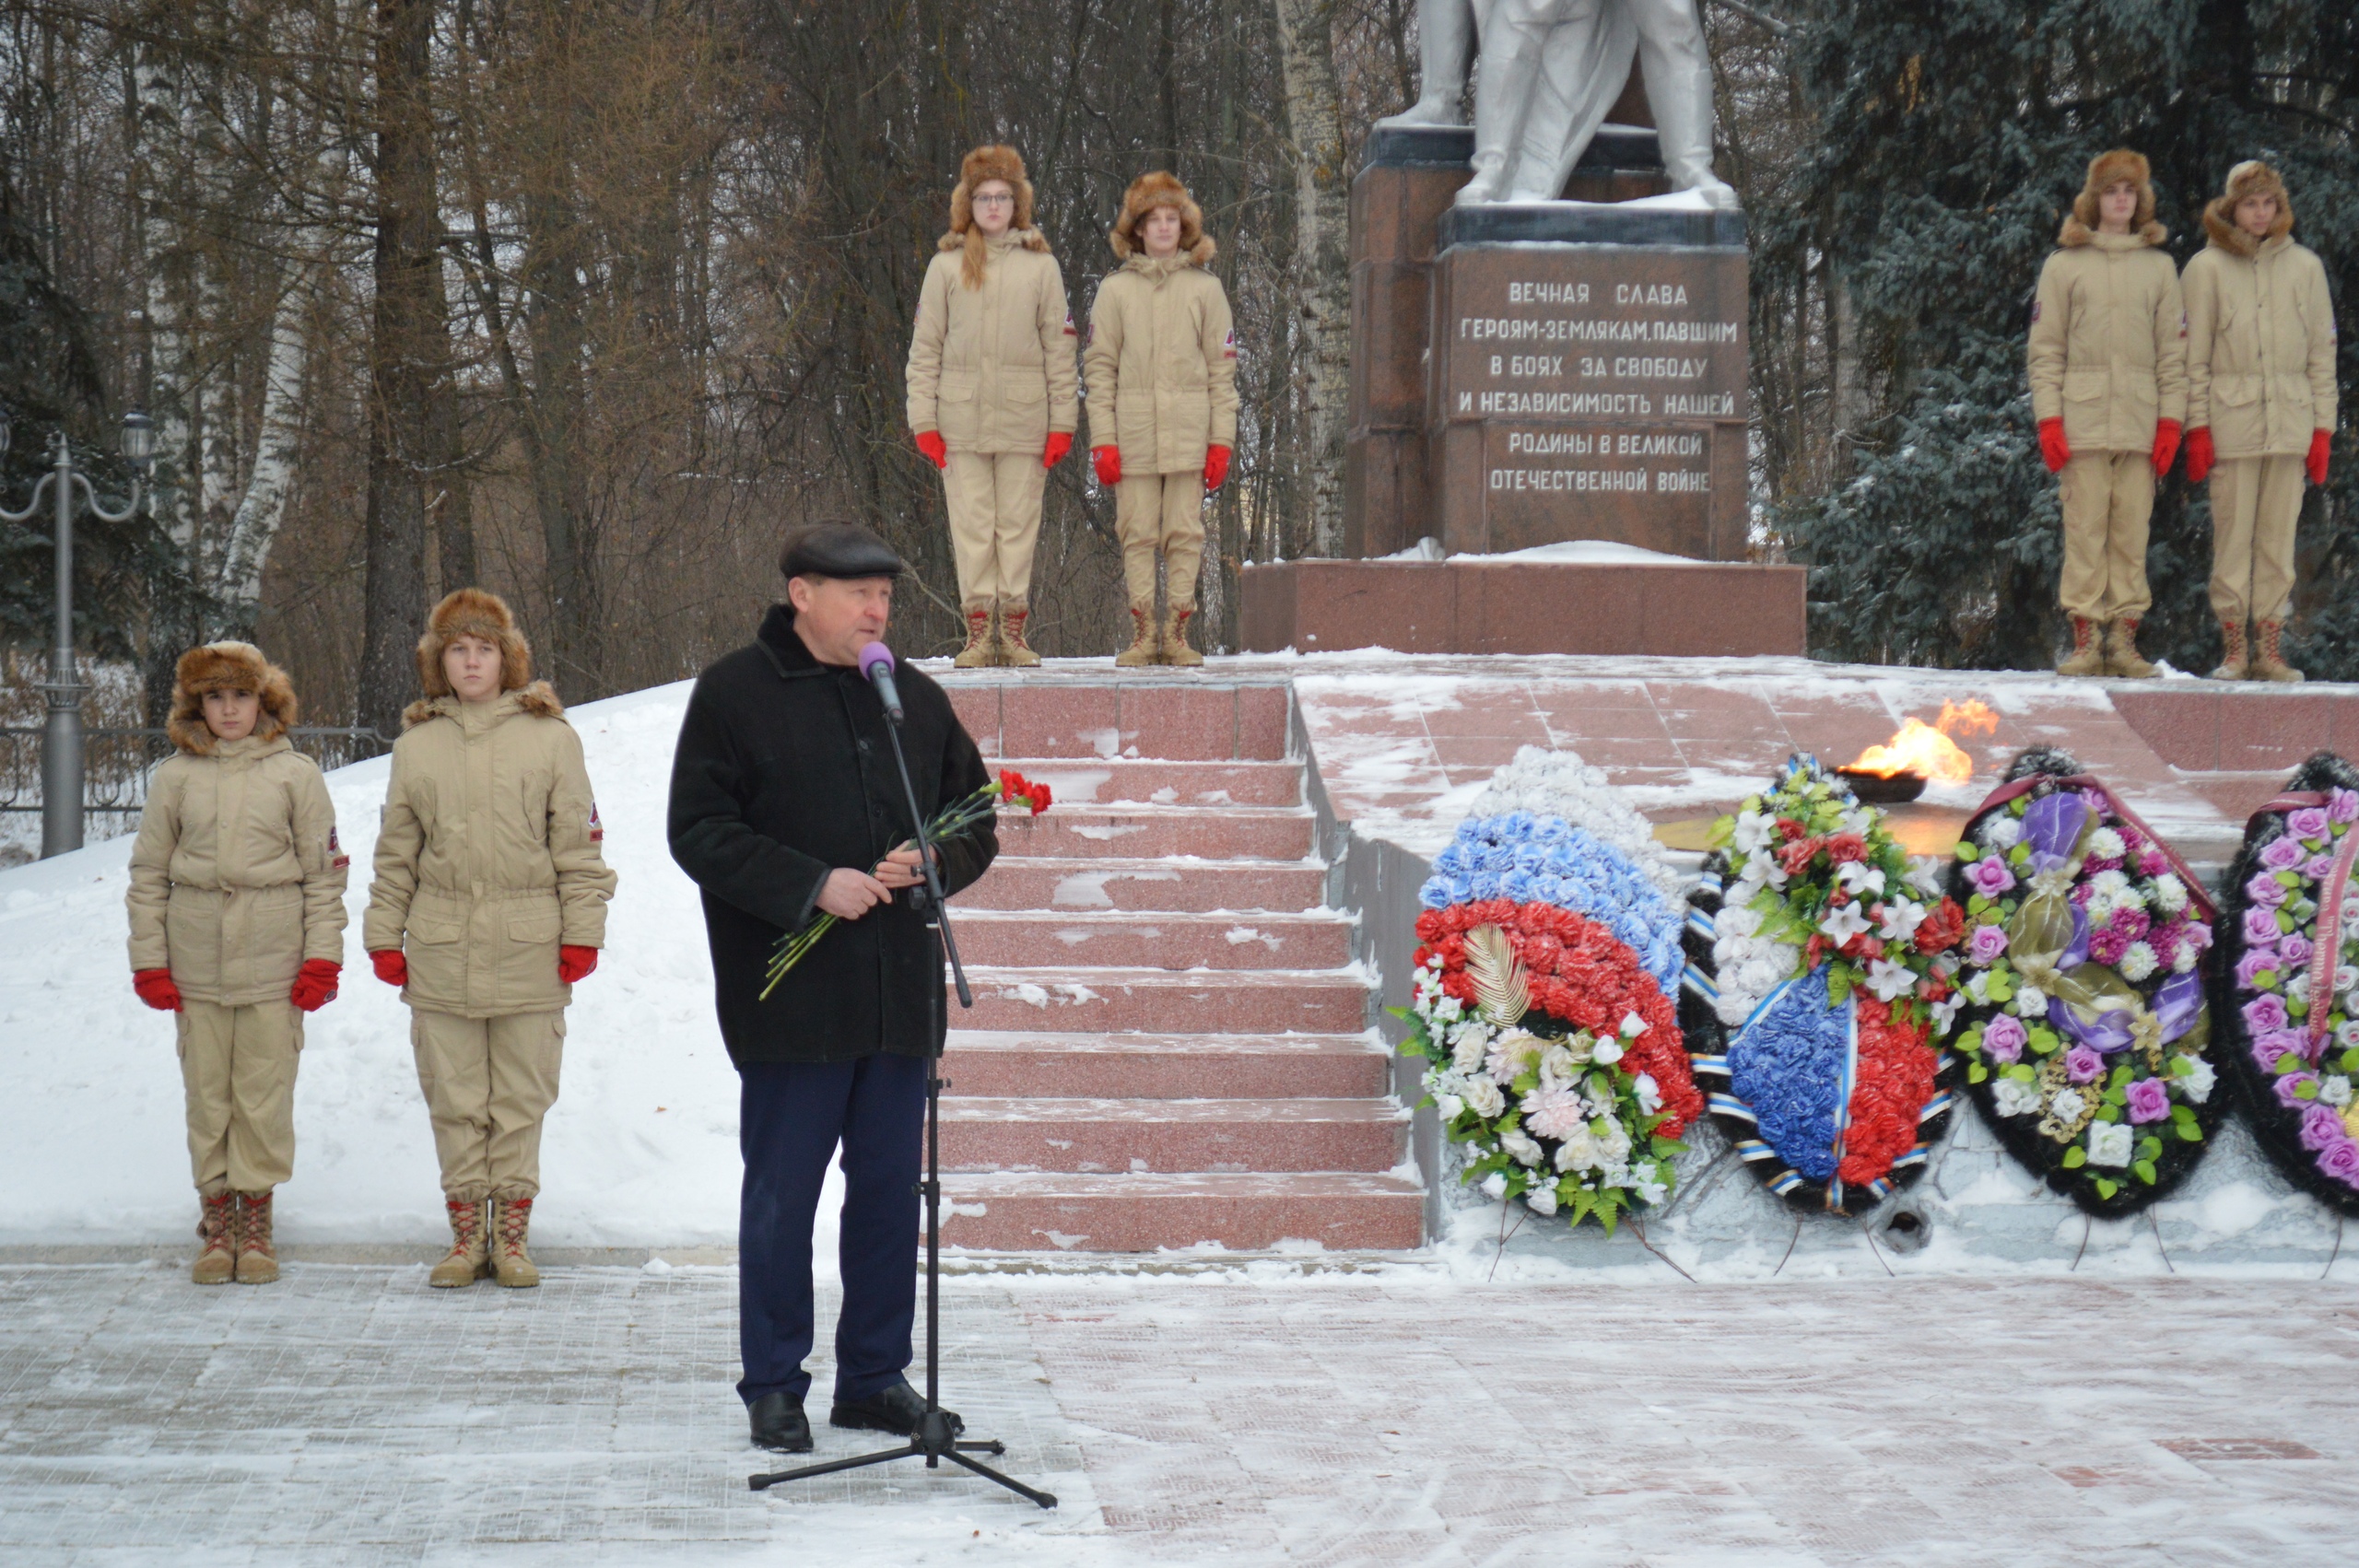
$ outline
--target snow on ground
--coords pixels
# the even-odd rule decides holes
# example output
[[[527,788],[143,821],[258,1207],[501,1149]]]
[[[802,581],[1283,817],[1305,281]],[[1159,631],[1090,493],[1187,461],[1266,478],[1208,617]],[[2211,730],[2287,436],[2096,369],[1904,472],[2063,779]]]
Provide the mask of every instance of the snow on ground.
[[[559,1100],[548,1117],[534,1241],[557,1247],[734,1244],[738,1179],[736,1078],[722,1049],[711,1006],[711,981],[696,889],[668,857],[663,822],[673,744],[690,685],[681,683],[578,707],[569,715],[582,737],[619,884],[599,970],[574,989]],[[0,873],[0,1136],[13,1199],[0,1214],[0,1245],[181,1243],[195,1223],[171,1020],[140,1004],[130,989],[123,906],[130,837]],[[341,996],[309,1021],[297,1092],[296,1176],[280,1190],[279,1235],[289,1245],[427,1243],[446,1236],[431,1139],[408,1043],[407,1009],[370,971],[359,938],[389,758],[329,773],[342,841],[353,860]]]
[[[296,1263],[277,1287],[200,1289],[162,1265],[0,1266],[0,1558],[13,1568],[744,1563],[1327,1564],[1894,1565],[2344,1563],[2359,1486],[2347,1392],[2359,1370],[2349,1282],[1898,1279],[1690,1284],[1665,1271],[1546,1282],[1471,1276],[1447,1263],[1319,1273],[1267,1262],[1211,1272],[957,1277],[945,1288],[945,1402],[1008,1446],[1004,1469],[1061,1497],[1052,1514],[965,1474],[907,1462],[750,1492],[746,1474],[784,1463],[750,1449],[734,1391],[734,1275],[728,1269],[565,1269],[536,1292],[430,1292],[419,1268]],[[816,1400],[818,1460],[886,1447],[877,1435],[831,1431]]]

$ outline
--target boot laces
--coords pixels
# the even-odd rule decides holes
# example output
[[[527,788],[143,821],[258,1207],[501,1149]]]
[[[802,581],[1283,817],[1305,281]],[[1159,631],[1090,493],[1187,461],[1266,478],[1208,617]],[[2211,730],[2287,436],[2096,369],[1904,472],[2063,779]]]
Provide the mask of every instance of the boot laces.
[[[240,1217],[238,1251],[241,1253],[259,1253],[267,1257],[275,1257],[272,1236],[272,1194],[264,1193],[258,1197],[239,1194]]]
[[[201,1215],[196,1233],[205,1245],[201,1250],[205,1253],[234,1251],[235,1193],[226,1192],[217,1197],[201,1196]]]
[[[523,1252],[527,1237],[533,1199],[499,1199],[498,1209],[497,1242],[502,1255],[515,1256]]]
[[[480,1203],[464,1203],[454,1200],[447,1203],[452,1232],[453,1239],[450,1256],[459,1258],[472,1256],[483,1239],[483,1216]]]

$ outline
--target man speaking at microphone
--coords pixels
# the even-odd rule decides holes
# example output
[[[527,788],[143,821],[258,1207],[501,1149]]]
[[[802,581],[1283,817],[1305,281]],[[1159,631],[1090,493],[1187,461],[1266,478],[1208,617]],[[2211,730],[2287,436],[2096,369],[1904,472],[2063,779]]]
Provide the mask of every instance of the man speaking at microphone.
[[[832,1425],[910,1433],[925,1408],[904,1375],[911,1358],[926,1059],[940,1044],[942,962],[910,891],[923,881],[882,698],[857,668],[862,649],[883,639],[902,561],[871,531],[827,522],[795,530],[780,553],[787,599],[768,611],[753,644],[716,661],[698,680],[678,738],[667,818],[672,855],[701,889],[723,1040],[741,1078],[741,1392],[757,1445],[786,1453],[811,1450],[804,1361],[814,1345],[813,1224],[827,1160],[840,1144],[845,1188],[839,1244],[843,1298],[837,1331]],[[906,665],[898,672],[902,740],[919,807],[927,816],[987,784],[990,774],[940,685]],[[990,819],[937,850],[942,883],[953,894],[977,881],[997,852]],[[763,999],[770,954],[780,939],[825,912],[839,921]]]

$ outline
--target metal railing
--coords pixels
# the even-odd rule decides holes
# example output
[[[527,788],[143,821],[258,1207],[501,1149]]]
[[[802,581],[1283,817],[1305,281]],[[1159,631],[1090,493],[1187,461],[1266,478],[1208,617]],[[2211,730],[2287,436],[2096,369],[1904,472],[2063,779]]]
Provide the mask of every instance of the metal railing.
[[[91,840],[129,833],[145,805],[153,770],[175,750],[164,729],[99,727],[84,731],[85,763],[84,813]],[[43,731],[40,726],[0,727],[0,813],[39,813],[42,809],[41,752]],[[288,731],[289,741],[327,770],[381,755],[390,747],[390,741],[371,727],[296,727]]]

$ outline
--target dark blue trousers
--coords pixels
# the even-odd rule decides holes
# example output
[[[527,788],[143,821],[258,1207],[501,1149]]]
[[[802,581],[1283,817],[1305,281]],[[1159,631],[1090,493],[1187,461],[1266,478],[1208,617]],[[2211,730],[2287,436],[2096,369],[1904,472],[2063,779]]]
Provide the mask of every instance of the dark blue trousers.
[[[741,1071],[741,1150],[745,1163],[740,1228],[741,1397],[748,1403],[777,1391],[803,1399],[813,1379],[802,1363],[814,1346],[813,1226],[827,1164],[840,1143],[845,1186],[839,1249],[843,1301],[836,1331],[836,1399],[869,1398],[899,1380],[911,1360],[926,1059],[882,1054],[830,1063],[746,1063]]]

